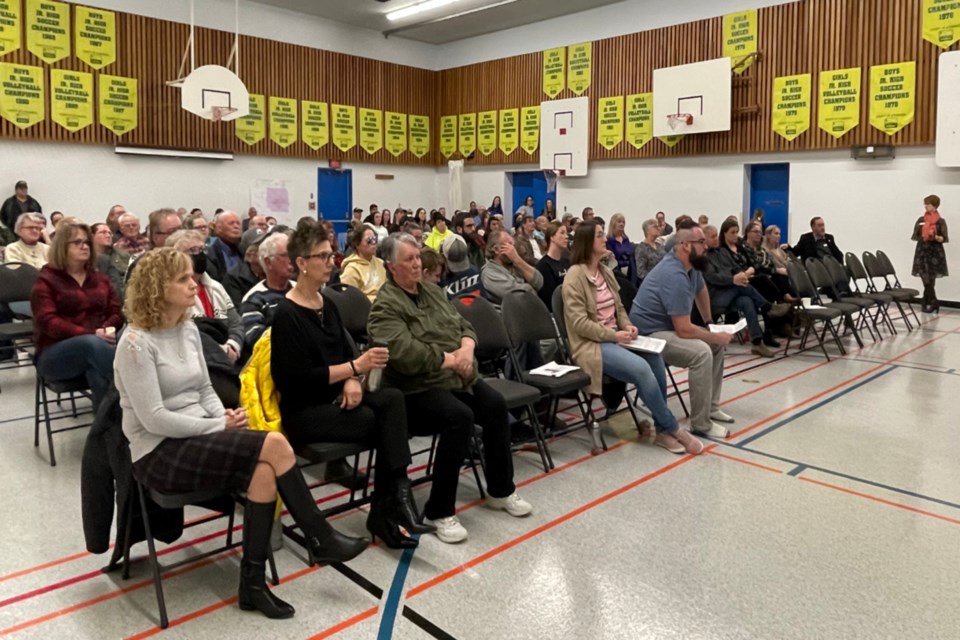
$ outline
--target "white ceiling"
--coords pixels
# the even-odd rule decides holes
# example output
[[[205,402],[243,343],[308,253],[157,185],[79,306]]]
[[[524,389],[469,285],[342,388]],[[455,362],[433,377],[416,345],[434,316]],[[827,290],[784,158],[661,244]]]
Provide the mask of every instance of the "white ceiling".
[[[442,44],[575,13],[614,3],[622,0],[498,0],[459,0],[449,5],[396,22],[388,21],[385,16],[389,12],[415,4],[422,0],[389,0],[382,2],[375,0],[255,0],[259,3],[314,16],[432,44]],[[470,12],[465,15],[444,19],[449,16]]]

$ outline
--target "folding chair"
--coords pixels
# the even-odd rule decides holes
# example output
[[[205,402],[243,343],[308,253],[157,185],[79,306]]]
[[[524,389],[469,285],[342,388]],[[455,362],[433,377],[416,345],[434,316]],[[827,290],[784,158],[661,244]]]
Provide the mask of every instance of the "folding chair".
[[[336,306],[344,326],[347,331],[358,345],[365,345],[369,340],[367,328],[371,305],[368,298],[357,288],[340,283],[324,287],[323,292],[333,301]]]
[[[0,265],[0,306],[21,303],[29,303],[33,287],[39,275],[39,271],[28,263],[12,262]],[[10,340],[10,346],[0,346],[0,355],[10,352],[15,363],[2,367],[7,368],[22,366],[17,358],[17,350],[23,350],[25,346],[18,346],[17,342],[32,342],[33,328],[33,322],[30,316],[17,313],[11,309],[12,320],[8,322],[0,323],[0,338]],[[28,359],[27,364],[33,364]]]
[[[919,291],[915,289],[896,286],[891,285],[890,281],[886,278],[886,270],[880,260],[870,252],[866,251],[862,255],[864,268],[870,277],[871,284],[874,284],[874,278],[883,278],[883,287],[882,292],[887,293],[893,296],[895,301],[903,301],[907,306],[914,318],[919,328],[920,322],[915,312],[912,301],[920,295]]]
[[[876,303],[876,310],[872,317],[873,325],[879,336],[881,323],[889,329],[892,335],[896,336],[897,332],[886,310],[893,300],[891,296],[881,293],[860,291],[856,283],[851,278],[849,273],[841,263],[831,256],[826,256],[821,260],[833,283],[833,288],[840,297],[840,301],[845,301],[849,298],[871,300]]]
[[[832,322],[842,316],[843,312],[837,308],[808,309],[798,305],[794,310],[804,327],[800,342],[800,350],[804,349],[808,336],[812,333],[817,340],[818,344],[828,361],[830,357],[824,345],[824,337],[829,330],[842,355],[846,353]],[[798,262],[789,261],[787,265],[789,279],[793,288],[801,298],[805,297],[818,298],[816,289],[810,281],[805,270]],[[787,354],[793,337],[792,333],[787,339],[784,353]],[[823,329],[819,334],[815,328],[818,322],[823,324]]]
[[[39,448],[40,440],[40,425],[42,420],[45,426],[51,466],[56,466],[56,461],[53,442],[53,434],[90,427],[92,423],[73,425],[55,429],[51,427],[54,421],[75,418],[93,412],[91,407],[78,412],[76,402],[77,398],[85,398],[92,401],[92,396],[85,376],[63,381],[54,381],[45,379],[38,371],[36,375],[35,390],[35,439],[34,446]],[[60,404],[62,394],[67,394],[71,407],[70,412],[51,415],[49,407],[52,403]],[[47,397],[48,389],[57,394],[57,398],[52,400]]]
[[[916,297],[920,296],[920,291],[915,289],[903,287],[899,280],[892,262],[886,253],[881,250],[877,250],[876,257],[884,279],[888,288],[898,289],[911,292]],[[892,277],[892,283],[890,280]]]
[[[864,280],[864,288],[866,293],[882,293],[890,299],[897,307],[908,331],[911,332],[913,328],[903,307],[901,302],[910,299],[909,295],[892,291],[886,291],[880,292],[876,287],[871,277],[857,256],[850,252],[845,253],[845,260],[846,266],[850,273],[855,287],[859,287],[858,280]]]
[[[874,301],[862,299],[863,303],[859,304],[850,299],[840,301],[833,289],[833,283],[826,269],[820,261],[814,258],[807,258],[805,266],[809,277],[817,294],[812,300],[817,304],[831,308],[839,309],[843,314],[845,326],[852,332],[859,347],[863,348],[864,344],[859,333],[859,328],[866,327],[875,342],[877,339],[870,325],[867,321],[866,308],[875,305]],[[822,290],[831,291],[832,301],[825,300],[818,293]],[[853,314],[860,314],[855,320]]]

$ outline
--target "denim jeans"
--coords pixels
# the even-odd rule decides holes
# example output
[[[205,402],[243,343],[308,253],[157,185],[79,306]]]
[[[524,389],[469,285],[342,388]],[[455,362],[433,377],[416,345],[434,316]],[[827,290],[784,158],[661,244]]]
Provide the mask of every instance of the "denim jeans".
[[[667,392],[665,366],[663,360],[658,354],[634,352],[614,343],[604,342],[600,344],[602,360],[602,367],[604,374],[621,381],[636,385],[642,400],[652,414],[657,432],[674,433],[678,427],[677,421],[666,405]]]
[[[763,335],[763,329],[759,323],[758,310],[768,305],[768,301],[753,287],[748,285],[744,287],[736,286],[725,287],[711,290],[710,295],[712,308],[719,311],[730,310],[737,311],[739,315],[746,320],[751,338],[755,341],[761,339]]]
[[[92,334],[74,337],[58,342],[44,349],[36,364],[37,370],[43,378],[53,381],[66,381],[84,376],[92,392],[94,411],[98,408],[101,400],[113,383],[113,366],[115,347]]]

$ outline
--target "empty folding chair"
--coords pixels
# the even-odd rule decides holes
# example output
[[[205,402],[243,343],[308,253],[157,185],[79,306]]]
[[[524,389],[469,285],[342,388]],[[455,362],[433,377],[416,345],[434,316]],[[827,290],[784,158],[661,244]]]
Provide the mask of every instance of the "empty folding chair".
[[[850,299],[841,301],[833,289],[833,283],[824,265],[818,259],[808,258],[805,262],[807,273],[818,295],[813,299],[816,304],[841,310],[843,314],[845,326],[852,332],[858,345],[861,349],[864,345],[859,332],[860,328],[866,327],[875,341],[877,339],[873,332],[864,309],[875,305],[874,301],[862,299],[862,304],[857,304]],[[832,300],[826,300],[818,294],[820,290],[830,291]]]
[[[841,263],[831,256],[824,256],[822,262],[833,282],[833,288],[840,297],[840,301],[845,301],[849,298],[871,300],[876,303],[875,310],[871,318],[874,329],[880,334],[880,325],[882,324],[888,328],[893,336],[898,333],[890,318],[887,309],[893,301],[892,296],[882,293],[862,291],[851,277],[847,270]]]
[[[29,303],[32,289],[39,275],[39,271],[32,266],[25,263],[13,262],[0,265],[0,305],[7,305],[19,303]],[[17,356],[17,351],[23,348],[32,340],[33,330],[33,323],[29,316],[19,314],[13,311],[11,321],[0,323],[0,338],[4,338],[10,341],[9,347],[0,345],[0,359],[10,358],[13,366],[20,366]]]
[[[901,303],[909,297],[901,295],[891,291],[886,291],[880,292],[875,285],[871,277],[858,257],[850,252],[845,253],[845,264],[850,273],[855,286],[859,287],[860,280],[863,280],[864,291],[867,293],[882,293],[890,298],[897,307],[908,331],[912,331],[913,327]]]
[[[920,292],[916,289],[893,286],[886,276],[886,270],[880,260],[870,252],[865,251],[862,255],[864,267],[871,279],[871,284],[875,283],[875,278],[882,278],[883,282],[883,287],[882,292],[887,293],[893,296],[895,301],[904,302],[916,321],[918,327],[921,325],[913,307],[912,300],[919,296]]]
[[[829,331],[842,354],[846,352],[832,323],[844,314],[841,310],[832,308],[810,309],[799,306],[794,310],[804,327],[800,342],[800,349],[804,349],[808,336],[812,333],[828,361],[830,358],[823,341],[827,331]],[[817,292],[802,266],[798,262],[790,261],[787,265],[789,279],[793,287],[801,298],[817,298]],[[792,333],[787,339],[784,353],[787,355],[792,337]],[[817,333],[816,323],[823,323],[822,331]]]

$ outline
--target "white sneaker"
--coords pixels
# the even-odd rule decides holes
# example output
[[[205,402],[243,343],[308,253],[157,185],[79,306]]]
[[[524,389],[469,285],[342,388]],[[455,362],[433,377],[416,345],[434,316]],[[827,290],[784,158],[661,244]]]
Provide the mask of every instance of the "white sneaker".
[[[503,498],[497,498],[490,496],[487,497],[486,504],[489,508],[500,510],[504,510],[510,515],[516,517],[521,517],[529,515],[532,511],[532,505],[523,499],[515,492],[508,496]]]
[[[735,419],[731,416],[723,411],[719,409],[717,409],[710,414],[710,419],[717,422],[728,423],[734,423]]]
[[[691,427],[693,432],[700,435],[721,439],[727,438],[729,435],[729,431],[724,427],[718,424],[711,422],[710,427],[706,429],[699,427]]]
[[[439,540],[448,544],[453,544],[461,542],[467,539],[468,535],[467,530],[463,527],[456,515],[434,520],[426,520],[437,528],[435,534]]]

